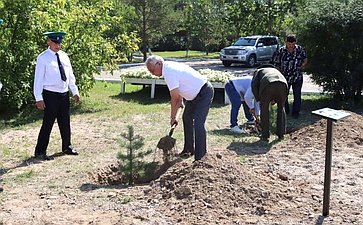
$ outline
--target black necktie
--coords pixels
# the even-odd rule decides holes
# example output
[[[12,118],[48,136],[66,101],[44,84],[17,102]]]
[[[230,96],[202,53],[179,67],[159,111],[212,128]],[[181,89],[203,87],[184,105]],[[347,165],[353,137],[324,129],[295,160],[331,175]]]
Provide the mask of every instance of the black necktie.
[[[61,79],[64,81],[66,81],[67,78],[66,77],[64,69],[59,58],[58,52],[57,54],[56,52],[57,60],[61,76]]]

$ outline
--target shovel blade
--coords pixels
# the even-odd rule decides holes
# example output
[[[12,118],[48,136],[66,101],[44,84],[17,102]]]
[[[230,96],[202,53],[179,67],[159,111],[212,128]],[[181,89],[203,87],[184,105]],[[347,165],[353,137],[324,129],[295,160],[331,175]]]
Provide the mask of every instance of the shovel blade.
[[[157,146],[159,149],[166,150],[170,150],[175,146],[176,140],[176,139],[168,135],[166,136],[161,138],[158,143]]]

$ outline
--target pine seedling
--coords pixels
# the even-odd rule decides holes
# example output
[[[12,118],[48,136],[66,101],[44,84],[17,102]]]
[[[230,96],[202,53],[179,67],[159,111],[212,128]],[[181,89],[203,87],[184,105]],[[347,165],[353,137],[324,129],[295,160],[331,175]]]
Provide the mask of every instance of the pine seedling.
[[[120,141],[121,147],[125,147],[127,149],[127,153],[125,155],[121,150],[117,155],[119,165],[119,169],[121,173],[126,174],[128,180],[128,184],[130,185],[134,184],[135,178],[139,177],[144,172],[145,166],[145,162],[142,161],[143,158],[148,155],[152,152],[151,150],[145,151],[141,151],[141,149],[144,145],[144,138],[138,135],[134,135],[134,129],[132,125],[128,125],[128,133],[122,133],[121,136],[127,141]]]

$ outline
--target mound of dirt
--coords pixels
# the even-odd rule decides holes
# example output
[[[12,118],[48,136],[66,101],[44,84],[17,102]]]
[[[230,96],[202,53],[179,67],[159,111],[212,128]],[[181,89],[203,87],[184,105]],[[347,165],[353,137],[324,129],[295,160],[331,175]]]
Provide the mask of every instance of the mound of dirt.
[[[333,158],[331,192],[330,217],[326,218],[321,216],[323,201],[325,149],[326,139],[326,119],[288,134],[285,141],[265,147],[264,154],[245,154],[255,152],[245,147],[234,151],[226,149],[210,149],[206,157],[199,161],[193,162],[191,158],[183,160],[173,165],[147,186],[143,187],[144,196],[139,198],[144,203],[135,203],[141,210],[132,211],[120,221],[126,224],[238,224],[322,224],[325,219],[328,224],[361,224],[363,220],[361,213],[363,209],[363,199],[357,199],[357,195],[361,195],[363,187],[363,165],[362,161],[363,129],[362,116],[352,112],[351,116],[334,124],[333,146]],[[262,147],[250,146],[255,150]],[[129,222],[130,216],[134,218],[133,222]]]
[[[269,218],[280,217],[292,218],[295,213],[313,214],[314,202],[311,202],[312,196],[304,183],[291,180],[286,174],[280,173],[276,173],[272,170],[255,168],[251,169],[250,162],[245,162],[237,157],[236,153],[223,150],[213,150],[213,154],[209,154],[201,161],[191,163],[185,162],[177,164],[171,168],[157,180],[151,183],[150,188],[145,191],[148,201],[159,205],[159,209],[173,219],[172,223],[185,224],[200,224],[202,220],[204,224],[246,224],[250,223],[255,224],[259,221],[272,222]],[[258,220],[251,215],[260,217]],[[301,202],[308,203],[303,205]]]

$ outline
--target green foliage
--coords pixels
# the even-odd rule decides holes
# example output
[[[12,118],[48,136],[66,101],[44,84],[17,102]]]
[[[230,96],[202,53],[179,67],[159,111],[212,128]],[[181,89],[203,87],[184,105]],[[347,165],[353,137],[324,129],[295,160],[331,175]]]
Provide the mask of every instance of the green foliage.
[[[69,55],[81,94],[85,96],[94,85],[94,73],[99,73],[96,67],[101,65],[107,68],[116,68],[117,61],[125,61],[128,54],[136,49],[138,39],[134,33],[128,31],[124,21],[122,8],[115,13],[113,0],[91,0],[87,1],[79,0],[70,1],[62,0],[53,1],[39,0],[4,0],[0,6],[0,14],[5,21],[4,26],[0,27],[0,79],[4,86],[0,93],[1,105],[2,110],[17,109],[33,102],[32,90],[35,64],[37,55],[47,48],[46,39],[42,34],[47,31],[66,31],[67,35],[61,48]]]
[[[194,58],[199,59],[210,58],[219,59],[219,52],[217,52],[209,53],[207,57],[206,52],[190,50],[188,52],[184,51],[170,51],[154,52],[152,53],[158,55],[164,58],[186,58],[190,59]]]
[[[269,118],[270,132],[274,134],[276,134],[277,122],[277,104],[273,105],[270,104],[269,109]]]
[[[118,152],[117,157],[119,160],[119,167],[121,172],[127,174],[128,178],[128,184],[130,185],[134,184],[135,178],[140,177],[145,169],[145,163],[141,159],[148,155],[152,152],[151,150],[145,151],[136,151],[144,146],[144,138],[138,135],[135,135],[133,126],[129,125],[127,133],[122,133],[121,136],[127,141],[121,143],[121,146],[126,147],[127,151],[127,155],[122,152]]]
[[[186,42],[187,50],[190,45],[192,37],[196,37],[200,41],[203,46],[203,50],[207,53],[218,47],[220,43],[223,38],[225,26],[222,20],[225,14],[224,1],[204,0],[197,1],[189,0],[184,1],[183,13],[184,15],[181,19],[181,26],[183,30],[186,35]]]
[[[178,20],[178,13],[174,11],[175,1],[171,0],[152,0],[154,1],[146,0],[121,0],[125,5],[129,5],[134,12],[130,15],[128,19],[134,24],[134,28],[138,35],[141,39],[140,47],[145,61],[147,56],[148,50],[151,46],[163,37],[163,36],[173,32]]]
[[[361,59],[363,58],[363,40],[362,36],[363,30],[363,0],[351,0],[346,2],[338,1],[313,1],[301,17],[296,23],[300,25],[298,34],[300,42],[305,46],[309,57],[308,72],[312,73],[312,77],[316,83],[322,86],[324,90],[332,93],[338,96],[343,96],[348,99],[356,98],[360,97],[363,84],[363,63]]]
[[[39,30],[42,30],[42,25],[36,15],[39,8],[38,7],[37,1],[5,0],[1,6],[0,4],[0,13],[5,21],[3,26],[0,27],[0,79],[3,84],[3,88],[0,93],[0,98],[1,102],[0,107],[0,111],[1,111],[7,108],[19,108],[29,102],[32,97],[32,84],[34,68],[36,56],[40,51],[41,47],[36,43],[39,39]]]

